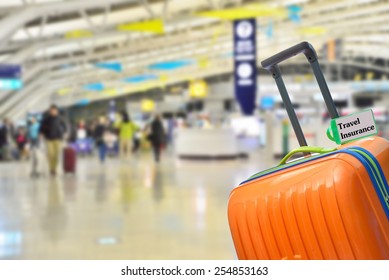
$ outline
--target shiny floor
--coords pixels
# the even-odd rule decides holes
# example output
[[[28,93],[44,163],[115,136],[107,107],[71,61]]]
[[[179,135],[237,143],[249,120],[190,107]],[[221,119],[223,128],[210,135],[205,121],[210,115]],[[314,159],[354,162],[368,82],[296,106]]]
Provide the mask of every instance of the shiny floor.
[[[261,156],[263,152],[257,151],[247,159],[216,161],[199,161],[179,160],[169,153],[164,154],[161,164],[154,164],[150,154],[144,153],[130,159],[122,161],[111,157],[103,166],[93,157],[78,158],[76,176],[59,174],[56,178],[44,177],[32,180],[28,174],[29,162],[0,163],[0,259],[235,259],[236,257],[229,231],[226,212],[228,197],[232,188],[252,174],[273,164],[273,160],[266,160]]]

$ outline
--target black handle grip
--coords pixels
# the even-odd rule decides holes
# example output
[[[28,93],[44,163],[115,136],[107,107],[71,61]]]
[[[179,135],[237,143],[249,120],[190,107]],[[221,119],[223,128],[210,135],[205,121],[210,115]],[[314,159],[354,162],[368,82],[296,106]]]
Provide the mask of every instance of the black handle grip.
[[[317,60],[317,55],[314,49],[311,44],[305,41],[304,41],[287,49],[276,54],[262,61],[261,64],[265,69],[269,70],[269,69],[283,61],[288,59],[298,54],[303,53],[307,58],[310,63],[311,63]]]
[[[279,90],[286,109],[297,138],[299,142],[300,146],[307,146],[307,143],[300,125],[296,114],[294,110],[288,93],[282,78],[280,70],[277,64],[291,57],[300,53],[304,53],[310,63],[326,104],[329,113],[332,119],[338,118],[339,116],[326,82],[320,67],[315,50],[308,42],[302,42],[271,57],[261,62],[262,66],[271,73],[276,83]]]

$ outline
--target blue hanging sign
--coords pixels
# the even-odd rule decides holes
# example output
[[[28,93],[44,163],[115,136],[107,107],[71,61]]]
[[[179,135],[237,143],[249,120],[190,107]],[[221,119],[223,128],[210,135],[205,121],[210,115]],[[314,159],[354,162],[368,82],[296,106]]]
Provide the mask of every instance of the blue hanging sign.
[[[260,100],[260,107],[261,109],[266,110],[273,109],[275,105],[275,101],[273,96],[262,96]]]
[[[156,75],[152,74],[143,74],[145,75],[140,75],[129,77],[124,79],[125,82],[132,83],[141,83],[147,81],[153,80],[157,80],[160,78]]]
[[[88,84],[84,86],[84,89],[92,91],[103,91],[104,89],[104,85],[101,83],[91,83],[93,84]]]
[[[122,72],[123,70],[122,64],[117,62],[102,62],[100,63],[96,63],[95,66],[100,68],[117,72]]]
[[[19,79],[6,79],[0,78],[0,89],[14,90],[21,89],[23,86],[23,82]]]
[[[176,60],[163,62],[157,63],[152,64],[147,67],[151,70],[175,70],[193,64],[193,61],[184,59],[185,60]]]
[[[90,100],[85,98],[83,99],[81,99],[77,101],[75,105],[78,106],[83,107],[81,106],[86,106],[90,104]]]
[[[16,79],[20,80],[21,78],[22,72],[21,67],[20,65],[6,64],[0,64],[0,78],[5,79]]]
[[[300,6],[296,5],[289,5],[287,8],[288,12],[288,16],[291,21],[296,23],[300,23],[301,21],[301,14],[302,8]]]
[[[236,20],[233,25],[234,31],[234,65],[235,95],[240,105],[244,115],[251,115],[254,113],[256,96],[257,82],[256,51],[256,19],[245,19],[243,20]]]

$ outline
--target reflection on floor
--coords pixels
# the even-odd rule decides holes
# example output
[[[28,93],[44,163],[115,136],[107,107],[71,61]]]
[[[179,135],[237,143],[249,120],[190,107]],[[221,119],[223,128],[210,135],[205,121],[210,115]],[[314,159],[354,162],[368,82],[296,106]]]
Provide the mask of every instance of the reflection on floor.
[[[28,163],[0,163],[0,259],[232,259],[236,257],[229,231],[226,212],[229,193],[233,187],[253,173],[274,163],[263,160],[259,151],[248,159],[224,161],[182,161],[166,154],[159,165],[154,164],[149,154],[144,154],[126,161],[111,159],[101,166],[94,157],[78,159],[77,174],[73,176],[60,174],[57,178],[43,177],[31,180],[28,174]]]

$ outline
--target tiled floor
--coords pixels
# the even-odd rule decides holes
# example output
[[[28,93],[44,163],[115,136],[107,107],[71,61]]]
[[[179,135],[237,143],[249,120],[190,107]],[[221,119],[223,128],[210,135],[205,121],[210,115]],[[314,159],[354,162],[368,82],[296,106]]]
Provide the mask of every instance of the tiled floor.
[[[155,166],[149,153],[124,161],[109,159],[104,166],[100,165],[95,157],[79,158],[76,176],[60,174],[57,178],[44,177],[32,180],[28,175],[28,162],[0,163],[0,258],[5,259],[232,259],[236,257],[229,231],[227,219],[227,203],[230,190],[241,181],[257,171],[274,164],[272,160],[263,159],[259,150],[248,159],[221,161],[187,161],[177,160],[173,155],[165,155],[161,164]]]

